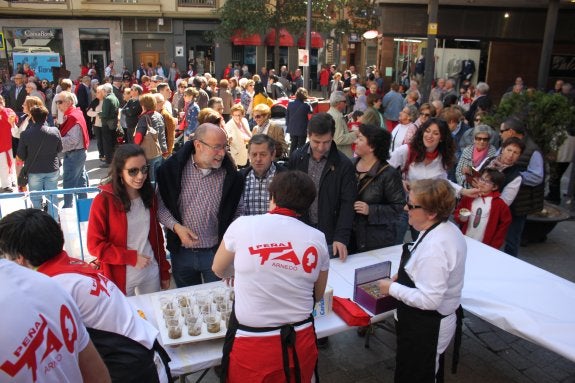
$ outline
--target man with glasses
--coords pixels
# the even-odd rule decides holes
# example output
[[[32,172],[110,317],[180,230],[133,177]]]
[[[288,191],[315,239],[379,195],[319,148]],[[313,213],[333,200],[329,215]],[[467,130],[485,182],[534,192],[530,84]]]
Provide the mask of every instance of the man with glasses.
[[[6,102],[6,106],[11,109],[19,115],[23,113],[23,104],[26,98],[27,94],[25,87],[25,76],[22,74],[17,74],[13,76],[14,86],[10,90]]]
[[[59,111],[63,114],[63,122],[60,127],[64,157],[63,162],[63,189],[87,187],[89,182],[87,173],[85,168],[86,154],[90,142],[86,123],[81,109],[75,106],[75,99],[72,93],[63,90],[55,102]],[[73,194],[65,194],[63,208],[71,208],[73,201]],[[87,198],[86,193],[78,193],[78,198]]]
[[[357,138],[357,131],[349,131],[343,113],[346,107],[346,97],[344,92],[340,91],[335,91],[330,97],[330,108],[327,113],[332,117],[335,122],[335,131],[333,136],[333,140],[337,146],[338,149],[349,158],[353,158],[353,153],[351,146]]]
[[[220,280],[211,269],[216,249],[229,225],[243,210],[243,203],[241,197],[244,187],[244,179],[237,171],[234,163],[228,154],[227,137],[223,129],[213,124],[205,123],[198,126],[191,138],[184,146],[162,164],[158,170],[157,179],[159,208],[158,213],[159,220],[167,228],[167,247],[171,254],[173,275],[177,288]]]

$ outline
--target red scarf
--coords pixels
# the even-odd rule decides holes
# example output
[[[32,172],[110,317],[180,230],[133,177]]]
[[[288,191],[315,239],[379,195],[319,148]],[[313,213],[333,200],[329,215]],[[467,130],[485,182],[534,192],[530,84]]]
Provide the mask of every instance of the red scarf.
[[[432,161],[436,159],[437,158],[439,154],[439,150],[437,148],[432,152],[430,152],[426,151],[425,156],[426,160]]]
[[[302,216],[293,210],[287,208],[283,208],[279,207],[276,206],[276,207],[268,212],[271,214],[278,214],[296,218],[297,217]]]
[[[80,125],[82,131],[84,147],[87,150],[89,146],[89,136],[85,119],[82,112],[80,108],[76,107],[70,107],[64,114],[64,121],[60,127],[60,132],[62,137],[66,135],[76,124]]]
[[[410,144],[408,147],[408,152],[406,164],[402,170],[403,173],[407,174],[412,163],[416,162],[417,156],[417,151],[413,150],[413,149]],[[437,147],[433,152],[425,152],[425,159],[432,161],[438,157],[439,153],[439,151]]]

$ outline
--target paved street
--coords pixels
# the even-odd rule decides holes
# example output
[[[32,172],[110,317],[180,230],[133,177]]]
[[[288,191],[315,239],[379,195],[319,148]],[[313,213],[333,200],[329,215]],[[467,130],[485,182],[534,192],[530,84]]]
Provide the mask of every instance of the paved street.
[[[466,312],[459,373],[455,375],[450,375],[451,358],[448,354],[446,382],[463,382],[468,383],[481,382],[504,383],[515,382],[519,383],[528,382],[540,383],[551,382],[575,382],[575,363],[543,348],[505,332]],[[369,349],[364,348],[364,339],[359,337],[353,330],[330,337],[328,347],[320,352],[320,363],[319,370],[322,383],[360,383],[393,382],[395,337],[392,331],[377,329],[371,340],[371,345]],[[575,281],[575,242],[572,237],[575,232],[575,221],[566,221],[559,224],[550,234],[546,242],[534,244],[521,248],[519,258],[571,281]],[[97,185],[101,179],[107,175],[108,169],[99,168],[100,163],[94,150],[96,142],[92,142],[87,164],[92,186]],[[2,202],[2,213],[6,214],[9,210],[22,207],[22,202]],[[201,382],[214,383],[219,381],[212,369]],[[188,376],[187,382],[195,382],[199,374]],[[393,330],[393,324],[389,322],[386,327]]]

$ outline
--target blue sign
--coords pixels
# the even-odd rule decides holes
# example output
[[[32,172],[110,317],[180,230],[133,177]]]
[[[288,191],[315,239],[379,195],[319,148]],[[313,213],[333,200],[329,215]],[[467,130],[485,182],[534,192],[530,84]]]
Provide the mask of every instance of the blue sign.
[[[29,63],[30,67],[35,73],[36,77],[40,80],[45,79],[49,81],[53,81],[53,76],[52,67],[60,67],[60,55],[57,53],[13,53],[13,63],[15,68],[19,64]]]

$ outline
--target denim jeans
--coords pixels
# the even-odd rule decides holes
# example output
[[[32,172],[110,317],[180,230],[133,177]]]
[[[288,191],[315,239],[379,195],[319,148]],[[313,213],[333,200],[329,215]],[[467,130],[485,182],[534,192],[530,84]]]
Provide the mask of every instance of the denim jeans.
[[[505,240],[504,252],[510,255],[517,257],[519,252],[520,243],[521,243],[522,234],[525,224],[527,216],[525,215],[518,216],[516,215],[512,215],[512,221],[509,226]]]
[[[172,272],[177,288],[217,281],[221,280],[212,272],[212,266],[215,254],[216,247],[209,249],[189,249],[181,247],[177,253],[171,253],[172,267]]]
[[[56,190],[59,176],[59,170],[49,173],[29,173],[28,185],[30,191]],[[57,211],[54,207],[53,201],[48,198],[48,213],[57,220]],[[42,201],[42,196],[30,197],[34,208],[41,209]],[[55,194],[53,197],[57,197]]]
[[[150,166],[150,170],[149,175],[151,183],[155,182],[156,174],[157,174],[157,170],[163,162],[163,156],[159,156],[151,160],[147,160]]]
[[[65,189],[87,187],[88,185],[88,175],[85,169],[86,154],[86,150],[80,149],[82,150],[75,150],[64,153],[63,168],[63,188]],[[73,204],[73,194],[64,194],[64,208],[70,208]],[[86,198],[88,194],[84,193],[79,193],[77,198]]]

